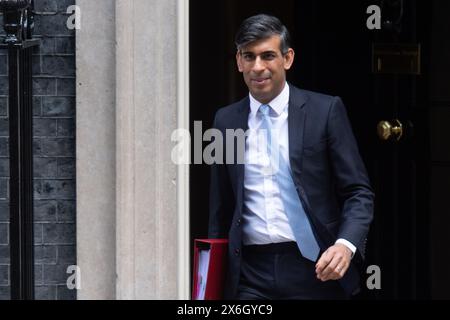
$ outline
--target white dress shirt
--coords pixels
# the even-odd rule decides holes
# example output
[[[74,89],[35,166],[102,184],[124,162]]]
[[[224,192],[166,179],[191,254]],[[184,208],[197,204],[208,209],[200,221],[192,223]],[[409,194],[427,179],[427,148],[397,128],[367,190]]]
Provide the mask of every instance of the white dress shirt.
[[[270,159],[267,149],[265,132],[259,129],[263,122],[262,114],[257,112],[262,104],[250,94],[250,113],[248,119],[249,131],[245,147],[245,169],[244,184],[243,241],[244,245],[277,243],[291,241],[296,241],[288,220],[280,194],[280,189],[270,169]],[[289,85],[285,84],[284,88],[280,94],[268,104],[271,108],[270,115],[272,122],[272,133],[277,135],[279,154],[289,166],[288,112],[289,96]],[[335,243],[341,243],[349,247],[354,254],[357,248],[346,240],[340,239]]]

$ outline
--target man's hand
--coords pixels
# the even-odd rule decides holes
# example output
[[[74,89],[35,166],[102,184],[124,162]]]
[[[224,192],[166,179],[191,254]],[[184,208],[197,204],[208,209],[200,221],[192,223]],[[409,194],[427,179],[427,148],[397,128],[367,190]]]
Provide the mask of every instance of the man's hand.
[[[352,251],[346,246],[339,243],[332,246],[325,251],[320,258],[316,265],[316,270],[317,278],[324,282],[330,280],[338,280],[342,278],[346,272],[350,264],[351,259],[352,255]]]

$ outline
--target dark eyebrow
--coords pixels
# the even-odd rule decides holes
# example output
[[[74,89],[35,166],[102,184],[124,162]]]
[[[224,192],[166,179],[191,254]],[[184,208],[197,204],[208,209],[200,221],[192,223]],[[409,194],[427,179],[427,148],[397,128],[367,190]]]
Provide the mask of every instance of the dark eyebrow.
[[[261,55],[268,54],[277,54],[277,52],[276,51],[268,50],[270,51],[265,51],[261,53]],[[247,54],[255,55],[254,54],[254,53],[250,51],[245,51],[241,52],[242,55]]]
[[[266,51],[261,54],[275,54],[276,56],[277,52],[275,51],[274,51],[268,50],[270,51]]]

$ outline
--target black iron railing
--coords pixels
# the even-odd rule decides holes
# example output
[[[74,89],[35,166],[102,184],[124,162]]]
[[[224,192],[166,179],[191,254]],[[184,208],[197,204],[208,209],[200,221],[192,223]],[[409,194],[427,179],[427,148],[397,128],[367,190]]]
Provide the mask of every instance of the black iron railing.
[[[10,180],[10,215],[11,299],[34,299],[34,252],[33,229],[33,132],[32,65],[32,55],[33,47],[39,45],[40,41],[32,38],[34,24],[33,19],[34,0],[0,0],[0,9],[3,13],[4,19],[4,28],[7,35],[0,47],[8,50],[9,71],[9,116]]]

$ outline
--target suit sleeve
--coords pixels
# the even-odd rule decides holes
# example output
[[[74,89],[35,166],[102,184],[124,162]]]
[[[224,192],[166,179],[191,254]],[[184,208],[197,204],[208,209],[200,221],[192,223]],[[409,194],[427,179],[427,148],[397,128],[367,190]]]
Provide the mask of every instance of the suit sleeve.
[[[210,168],[210,186],[209,209],[209,221],[208,238],[212,239],[217,238],[227,238],[233,212],[234,199],[228,173],[225,163],[223,158],[221,164],[217,163],[212,164]],[[215,117],[213,128],[221,130],[218,123],[219,114],[218,112]]]
[[[356,246],[361,256],[364,257],[365,253],[365,244],[370,224],[373,218],[373,204],[374,196],[365,167],[359,153],[356,141],[347,114],[345,107],[342,101],[339,97],[334,97],[329,113],[328,126],[329,150],[330,160],[336,182],[336,189],[341,208],[341,221],[338,234],[338,237],[349,241]]]

